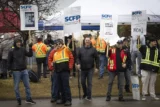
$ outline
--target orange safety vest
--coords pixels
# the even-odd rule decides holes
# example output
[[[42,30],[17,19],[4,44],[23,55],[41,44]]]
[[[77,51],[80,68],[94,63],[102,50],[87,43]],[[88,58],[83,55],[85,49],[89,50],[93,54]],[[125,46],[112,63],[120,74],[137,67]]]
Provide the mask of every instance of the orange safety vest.
[[[55,53],[53,58],[53,62],[56,63],[69,62],[69,52],[70,52],[69,48],[65,47],[61,49],[58,49]]]
[[[112,72],[114,72],[116,69],[116,48],[112,48],[109,50],[111,53],[108,60],[108,66],[107,66],[109,71]],[[123,50],[122,50],[120,54],[121,55],[122,63],[125,63],[126,61],[127,56]]]
[[[96,41],[93,37],[91,40],[91,42],[93,47],[96,48]]]
[[[46,57],[46,56],[48,49],[46,45],[44,43],[40,42],[41,43],[37,43],[33,45],[32,49],[35,53],[36,54],[36,58],[42,58]]]
[[[97,39],[96,46],[96,50],[100,53],[105,53],[106,47],[107,45],[104,39],[99,37]]]

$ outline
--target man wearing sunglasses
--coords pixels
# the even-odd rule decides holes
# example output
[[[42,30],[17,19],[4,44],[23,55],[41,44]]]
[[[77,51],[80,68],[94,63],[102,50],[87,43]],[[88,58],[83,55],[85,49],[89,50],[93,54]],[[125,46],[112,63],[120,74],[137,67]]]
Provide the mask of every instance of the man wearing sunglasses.
[[[53,66],[55,71],[57,75],[56,81],[57,81],[58,86],[57,86],[62,96],[61,95],[61,99],[58,99],[56,103],[59,104],[63,104],[63,102],[65,106],[70,106],[72,104],[71,101],[72,100],[71,97],[71,93],[70,89],[69,82],[70,71],[72,70],[74,62],[74,59],[72,53],[69,49],[69,48],[65,46],[63,41],[62,39],[58,39],[57,42],[57,49],[53,57]]]

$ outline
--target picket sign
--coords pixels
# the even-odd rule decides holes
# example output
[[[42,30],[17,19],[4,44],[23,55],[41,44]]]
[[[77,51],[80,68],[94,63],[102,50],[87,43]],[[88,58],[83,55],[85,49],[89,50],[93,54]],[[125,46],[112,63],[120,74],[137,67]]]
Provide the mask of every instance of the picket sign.
[[[132,87],[132,91],[133,99],[138,100],[140,100],[140,93],[139,80],[138,76],[131,76]]]

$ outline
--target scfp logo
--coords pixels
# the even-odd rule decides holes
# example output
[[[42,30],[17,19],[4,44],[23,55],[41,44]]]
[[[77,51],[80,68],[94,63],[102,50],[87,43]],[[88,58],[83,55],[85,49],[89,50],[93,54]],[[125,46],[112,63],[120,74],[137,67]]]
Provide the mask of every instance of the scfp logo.
[[[108,19],[112,19],[112,15],[102,14],[102,18]]]
[[[80,15],[75,15],[77,16],[69,16],[65,17],[65,22],[77,21],[78,19],[80,22]]]
[[[139,84],[132,84],[132,88],[139,88]]]
[[[132,15],[142,15],[142,11],[134,11],[136,12],[132,12]]]
[[[20,9],[31,9],[33,7],[28,5],[24,5],[20,7],[22,8]]]

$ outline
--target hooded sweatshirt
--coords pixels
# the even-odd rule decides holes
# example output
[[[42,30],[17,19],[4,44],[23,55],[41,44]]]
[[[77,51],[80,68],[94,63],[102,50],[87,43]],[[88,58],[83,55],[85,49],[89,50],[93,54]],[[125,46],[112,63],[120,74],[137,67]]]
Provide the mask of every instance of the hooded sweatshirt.
[[[18,71],[25,70],[27,67],[26,60],[26,56],[31,57],[32,57],[33,54],[31,46],[29,49],[29,52],[26,51],[25,48],[21,47],[20,48],[16,46],[16,43],[22,40],[18,39],[16,39],[14,42],[14,48],[13,48],[9,51],[8,58],[8,69],[14,71]]]

